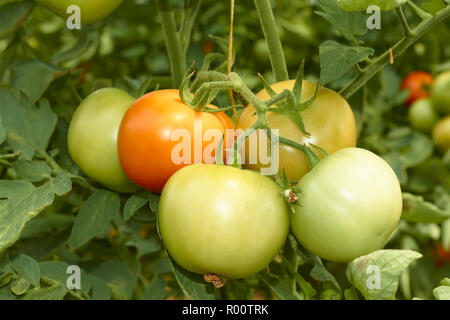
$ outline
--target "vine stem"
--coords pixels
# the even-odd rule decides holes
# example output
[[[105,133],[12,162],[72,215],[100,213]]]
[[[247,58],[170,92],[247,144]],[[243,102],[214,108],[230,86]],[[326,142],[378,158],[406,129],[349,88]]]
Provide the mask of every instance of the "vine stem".
[[[229,39],[228,52],[227,71],[228,75],[232,72],[233,58],[233,44],[234,14],[235,0],[231,0],[230,17],[230,28]],[[232,89],[229,90],[229,95],[231,103],[231,105],[235,105],[235,102]],[[235,109],[233,109],[233,114],[234,118],[237,114]]]
[[[413,36],[413,32],[410,28],[404,14],[401,6],[400,6],[395,9],[395,10],[398,17],[402,25],[406,37],[410,37]]]
[[[273,13],[270,3],[270,0],[254,0],[262,27],[266,41],[269,50],[269,54],[274,75],[277,82],[284,81],[289,79],[285,58],[279,34]]]
[[[450,6],[448,6],[441,10],[433,17],[422,21],[416,28],[412,30],[412,36],[408,37],[404,37],[395,44],[392,48],[394,58],[399,56],[414,43],[435,26],[449,17],[450,17]],[[361,71],[363,72],[357,76],[344,88],[339,92],[343,97],[347,99],[350,97],[366,83],[386,65],[389,61],[389,50],[381,55],[365,68]]]
[[[183,79],[186,68],[186,64],[185,57],[180,36],[177,30],[177,27],[174,15],[170,7],[170,2],[163,0],[155,0],[159,14],[167,48],[170,65],[172,76],[172,80],[174,88],[178,88]]]

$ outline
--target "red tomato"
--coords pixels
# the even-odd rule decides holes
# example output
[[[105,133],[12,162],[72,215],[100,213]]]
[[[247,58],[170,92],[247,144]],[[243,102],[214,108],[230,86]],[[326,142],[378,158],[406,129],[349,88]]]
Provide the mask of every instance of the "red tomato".
[[[203,51],[205,55],[210,53],[212,52],[214,48],[214,44],[211,40],[207,40],[203,45]]]
[[[441,242],[437,247],[433,253],[436,263],[437,266],[442,266],[446,264],[450,263],[450,251],[445,251],[444,247],[443,246]]]
[[[430,96],[430,90],[434,80],[431,74],[423,71],[414,71],[406,76],[401,85],[402,90],[410,89],[410,93],[405,104],[409,106],[415,101],[422,98]]]
[[[213,113],[195,111],[181,101],[178,90],[171,89],[151,92],[138,99],[129,109],[122,120],[118,136],[118,147],[120,162],[127,176],[136,184],[152,192],[160,193],[168,179],[177,171],[187,165],[195,163],[213,163],[216,149],[223,135],[225,135],[224,146],[231,147],[233,139],[226,139],[226,129],[233,129],[233,124],[227,115],[223,112]],[[220,133],[220,137],[209,135],[214,132]],[[209,108],[218,108],[210,104]],[[209,155],[209,160],[204,155]]]

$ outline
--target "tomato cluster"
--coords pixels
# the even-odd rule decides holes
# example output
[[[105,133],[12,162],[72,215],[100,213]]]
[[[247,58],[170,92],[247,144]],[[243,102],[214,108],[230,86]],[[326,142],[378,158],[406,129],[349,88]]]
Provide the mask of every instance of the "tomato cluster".
[[[438,149],[444,152],[450,148],[450,71],[442,73],[433,79],[431,75],[425,72],[417,71],[406,76],[401,87],[405,89],[410,89],[410,94],[406,102],[409,107],[409,119],[412,127],[423,132],[432,132],[433,139]]]
[[[266,267],[284,244],[290,228],[300,243],[312,252],[329,261],[345,262],[383,247],[399,221],[402,208],[402,197],[399,183],[393,171],[384,160],[367,150],[356,148],[356,125],[352,110],[346,100],[332,90],[320,88],[311,104],[300,111],[308,135],[298,128],[291,118],[276,112],[267,112],[269,128],[279,130],[279,135],[305,146],[319,146],[322,151],[319,156],[322,160],[310,170],[304,152],[283,144],[279,145],[279,172],[286,172],[291,181],[296,181],[295,187],[277,185],[274,180],[257,172],[264,167],[261,161],[242,169],[206,161],[202,158],[199,164],[194,153],[211,154],[212,159],[225,158],[225,148],[230,149],[235,140],[228,138],[227,130],[235,130],[229,116],[212,105],[199,110],[183,100],[178,90],[160,90],[149,93],[136,100],[120,89],[106,88],[93,93],[84,100],[76,111],[69,129],[69,150],[75,163],[89,176],[111,189],[120,192],[133,192],[138,186],[161,195],[158,218],[160,232],[169,253],[178,264],[191,272],[215,275],[231,279],[247,277]],[[249,104],[240,115],[235,128],[246,130],[256,121],[254,107]],[[315,85],[303,80],[302,101],[314,95]],[[273,84],[272,89],[276,92],[294,89],[294,80]],[[221,134],[210,146],[203,141],[209,130],[215,130]],[[297,194],[298,200],[287,203],[286,192]],[[270,98],[265,90],[256,95],[262,102]],[[174,155],[189,160],[181,163],[174,161]],[[264,141],[256,138],[257,150]],[[180,137],[184,148],[178,150]],[[243,157],[249,159],[248,147]]]

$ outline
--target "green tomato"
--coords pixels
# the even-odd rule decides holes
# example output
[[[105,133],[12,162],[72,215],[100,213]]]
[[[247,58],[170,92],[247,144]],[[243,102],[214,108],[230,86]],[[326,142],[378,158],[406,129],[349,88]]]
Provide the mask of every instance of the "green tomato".
[[[298,182],[298,187],[304,192],[299,195],[299,201],[294,207],[295,212],[291,216],[291,227],[297,239],[302,245],[313,253],[324,259],[335,262],[346,262],[384,247],[399,221],[402,210],[402,193],[397,177],[389,165],[381,158],[369,151],[357,148],[347,148],[338,151],[326,157]]]
[[[195,164],[183,168],[173,175],[164,187],[159,204],[159,227],[165,245],[172,258],[181,266],[191,272],[202,274],[213,274],[230,279],[244,278],[256,273],[267,266],[286,241],[289,228],[289,215],[287,205],[275,182],[255,172],[222,165],[213,165]]]
[[[37,0],[37,1],[55,13],[64,18],[70,17],[67,12],[67,8],[72,5],[76,5],[80,7],[81,15],[81,22],[84,24],[89,24],[94,23],[100,21],[106,17],[114,11],[124,0]]]
[[[450,70],[441,74],[436,78],[433,86],[431,95],[433,104],[437,112],[444,114],[450,114]]]
[[[124,115],[135,99],[122,90],[111,88],[104,88],[94,92],[84,99],[75,112],[71,121],[68,134],[68,148],[71,156],[75,163],[82,169],[85,174],[99,182],[110,189],[119,192],[134,192],[137,188],[126,176],[120,164],[118,155],[117,144],[117,137],[120,124]]]
[[[265,39],[260,39],[255,42],[253,49],[253,52],[256,58],[259,62],[265,63],[269,63],[270,61],[269,49]]]
[[[415,101],[411,106],[409,110],[409,119],[412,127],[418,130],[425,132],[429,132],[433,127],[438,120],[438,117],[429,98],[424,98]]]
[[[443,119],[440,120],[436,125],[433,130],[433,139],[436,145],[440,150],[444,152],[450,149],[450,116],[448,116]]]

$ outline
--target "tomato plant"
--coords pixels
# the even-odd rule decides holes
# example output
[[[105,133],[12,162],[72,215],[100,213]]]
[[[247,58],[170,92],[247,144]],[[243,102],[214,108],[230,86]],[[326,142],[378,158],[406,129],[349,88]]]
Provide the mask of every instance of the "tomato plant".
[[[179,170],[167,183],[161,196],[159,214],[160,231],[165,244],[172,257],[183,267],[192,272],[203,274],[213,274],[232,279],[248,277],[266,267],[285,242],[289,227],[289,219],[287,206],[275,182],[254,172],[242,170],[233,167],[214,165],[192,165]],[[265,201],[260,201],[263,194]]]
[[[433,84],[432,95],[433,103],[437,111],[443,114],[450,114],[450,71],[441,74],[437,77],[434,86]]]
[[[415,101],[422,98],[428,97],[430,94],[431,87],[434,81],[432,75],[426,72],[422,71],[414,71],[406,76],[403,80],[401,87],[404,90],[409,90],[410,92],[408,97],[406,101],[406,105],[409,106]]]
[[[374,154],[364,149],[352,148],[346,148],[328,156],[300,181],[297,186],[302,192],[299,198],[299,204],[295,206],[295,211],[291,216],[291,225],[294,233],[299,241],[310,251],[327,260],[339,262],[348,262],[358,257],[383,248],[399,221],[402,210],[402,198],[401,189],[396,175],[386,162]]]
[[[411,106],[409,110],[409,119],[412,127],[416,129],[421,131],[428,132],[432,129],[435,123],[437,122],[438,118],[431,101],[429,98],[421,98],[423,99],[416,100]]]
[[[305,128],[310,136],[305,135],[297,125],[285,115],[272,112],[267,113],[267,117],[270,128],[279,130],[279,135],[292,140],[302,145],[314,144],[331,153],[343,148],[356,146],[356,124],[352,110],[346,100],[332,90],[321,87],[315,99],[307,109],[301,112]],[[286,145],[281,145],[279,149],[279,172],[282,173],[284,169],[291,180],[297,181],[309,171],[308,164],[304,152]],[[245,130],[249,128],[255,123],[256,119],[254,107],[250,105],[242,112],[237,123],[237,128]],[[251,163],[249,153],[250,148],[246,146],[245,165],[248,169],[257,170],[269,166],[262,163],[258,152],[257,163]],[[315,85],[305,79],[303,83],[302,99],[306,100],[314,95]],[[279,93],[285,89],[294,89],[294,80],[273,84],[272,89]],[[271,96],[264,90],[256,94],[260,99],[265,100]],[[258,135],[257,139],[263,139]]]
[[[226,139],[226,130],[234,128],[231,121],[225,113],[215,113],[199,112],[194,110],[181,101],[178,90],[162,90],[152,92],[138,99],[130,108],[125,115],[120,127],[118,139],[118,148],[120,161],[124,170],[129,178],[138,185],[151,191],[160,193],[170,176],[183,167],[189,164],[208,161],[205,152],[215,158],[215,151],[219,145],[221,136],[210,142],[205,134],[209,129],[218,130]],[[183,161],[175,160],[179,156],[183,157]],[[198,150],[196,143],[201,143]],[[180,139],[182,144],[179,151]]]
[[[122,90],[111,88],[105,88],[96,91],[83,100],[75,112],[71,121],[68,133],[68,148],[71,156],[75,163],[89,176],[112,190],[119,192],[131,192],[136,190],[137,188],[126,176],[120,165],[117,147],[117,134],[122,118],[135,99]]]
[[[37,0],[37,1],[57,14],[64,18],[68,17],[70,15],[67,11],[71,5],[76,5],[80,7],[81,21],[84,24],[89,24],[94,23],[100,21],[106,17],[114,11],[124,0],[98,0],[94,1],[86,0]]]

